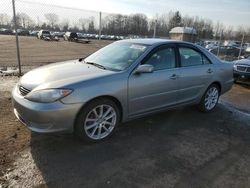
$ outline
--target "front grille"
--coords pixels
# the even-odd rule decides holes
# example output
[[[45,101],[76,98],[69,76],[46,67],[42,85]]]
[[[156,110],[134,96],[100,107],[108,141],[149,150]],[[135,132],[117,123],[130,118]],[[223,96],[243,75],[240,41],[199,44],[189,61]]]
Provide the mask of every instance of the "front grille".
[[[250,73],[250,66],[241,65],[237,65],[237,71],[243,72]]]
[[[24,86],[19,86],[19,91],[22,96],[26,96],[31,90],[28,89],[23,87]]]

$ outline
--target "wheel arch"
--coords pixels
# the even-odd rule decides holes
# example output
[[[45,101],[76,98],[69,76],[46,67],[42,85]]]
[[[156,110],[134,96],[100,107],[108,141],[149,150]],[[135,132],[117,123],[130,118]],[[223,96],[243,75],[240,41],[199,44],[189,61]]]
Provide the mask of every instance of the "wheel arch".
[[[212,85],[214,84],[218,86],[219,88],[219,90],[220,94],[222,90],[222,86],[220,82],[219,81],[215,81],[211,83],[208,88]]]

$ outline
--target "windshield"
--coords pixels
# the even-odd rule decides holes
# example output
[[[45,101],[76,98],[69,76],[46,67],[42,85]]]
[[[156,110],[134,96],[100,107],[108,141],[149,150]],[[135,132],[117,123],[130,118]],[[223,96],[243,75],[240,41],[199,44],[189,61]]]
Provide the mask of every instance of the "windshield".
[[[70,37],[75,38],[79,37],[78,36],[77,33],[70,33]]]
[[[44,31],[41,33],[46,34],[50,34],[50,32],[48,31]]]
[[[114,43],[105,47],[86,58],[84,61],[93,63],[98,64],[108,69],[121,71],[126,69],[127,68],[132,64],[144,53],[147,48],[147,46],[146,45],[130,43]]]

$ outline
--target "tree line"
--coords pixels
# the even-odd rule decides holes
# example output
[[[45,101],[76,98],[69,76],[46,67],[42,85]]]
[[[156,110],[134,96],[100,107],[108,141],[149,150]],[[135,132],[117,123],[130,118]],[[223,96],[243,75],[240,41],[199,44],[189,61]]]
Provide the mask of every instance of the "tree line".
[[[235,30],[234,31],[232,26],[226,26],[219,22],[213,23],[213,21],[209,19],[205,19],[197,16],[196,17],[184,16],[178,11],[174,12],[170,11],[170,12],[156,16],[150,19],[144,14],[133,14],[129,15],[115,14],[110,14],[102,18],[102,34],[113,35],[121,35],[125,36],[132,35],[152,37],[155,27],[156,29],[156,37],[168,37],[171,29],[178,26],[185,27],[192,27],[196,29],[199,39],[215,39],[217,40],[221,37],[226,40],[241,40],[243,33],[245,34],[245,39],[250,41],[250,28],[246,28],[240,27]],[[51,13],[44,14],[44,21],[40,21],[39,19],[35,20],[25,13],[17,13],[16,17],[16,21],[18,28],[23,29],[34,30],[45,29],[55,31],[70,31],[92,33],[98,33],[99,25],[94,17],[85,18],[81,18],[73,22],[68,19],[63,19],[61,20],[57,14]],[[13,18],[6,14],[0,13],[0,27],[13,28]]]

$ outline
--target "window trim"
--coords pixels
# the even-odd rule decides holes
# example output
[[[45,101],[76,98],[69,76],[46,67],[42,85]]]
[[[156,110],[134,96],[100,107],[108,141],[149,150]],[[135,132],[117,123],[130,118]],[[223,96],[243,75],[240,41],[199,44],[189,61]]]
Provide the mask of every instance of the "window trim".
[[[181,68],[185,67],[189,67],[200,66],[213,64],[209,58],[199,49],[193,46],[186,44],[178,44],[176,45],[176,49],[178,56],[178,66]],[[189,48],[199,53],[202,57],[202,61],[203,63],[198,65],[184,66],[181,65],[181,57],[180,53],[179,48]],[[203,58],[205,57],[208,60],[209,64],[204,64]]]
[[[178,58],[177,49],[175,44],[162,44],[164,45],[160,45],[152,49],[143,59],[140,63],[139,65],[141,65],[145,64],[146,61],[149,60],[150,57],[156,52],[160,50],[162,50],[168,48],[172,48],[174,50],[175,56],[175,67],[171,68],[167,68],[163,69],[154,70],[154,72],[160,71],[169,70],[175,69],[179,67],[178,64]]]

